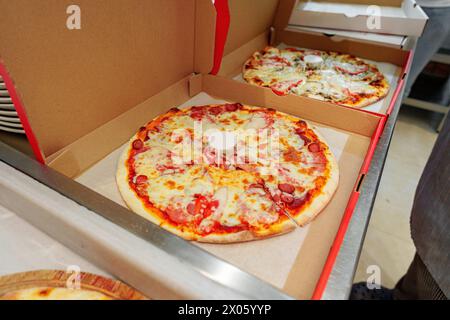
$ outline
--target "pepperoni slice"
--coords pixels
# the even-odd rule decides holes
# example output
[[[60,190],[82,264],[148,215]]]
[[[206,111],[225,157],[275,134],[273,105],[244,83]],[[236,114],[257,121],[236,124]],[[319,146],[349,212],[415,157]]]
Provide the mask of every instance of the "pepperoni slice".
[[[292,89],[300,85],[303,81],[304,80],[293,81],[295,80],[289,80],[285,81],[279,82],[270,87],[275,94],[282,96],[287,94]]]
[[[195,111],[191,112],[191,117],[196,120],[202,120],[202,119],[204,115],[203,111]]]
[[[279,194],[276,194],[272,196],[273,200],[273,201],[278,202],[279,202],[281,198]]]
[[[138,175],[136,178],[136,184],[143,184],[147,182],[148,180],[147,176],[143,175]]]
[[[139,139],[137,139],[133,141],[132,145],[133,149],[138,150],[142,149],[144,145],[143,141]]]
[[[344,68],[339,66],[335,66],[335,69],[343,73],[346,73],[350,75],[357,75],[362,73],[368,71],[368,67],[367,65],[363,65],[363,67],[354,71],[348,70]]]
[[[303,128],[295,128],[295,133],[299,135],[304,135],[305,131],[305,129]]]
[[[199,121],[202,120],[202,119],[205,114],[205,110],[204,106],[193,106],[191,109],[190,116],[194,119]]]
[[[186,209],[189,214],[194,215],[195,215],[195,204],[191,202],[191,203],[188,204]]]
[[[302,135],[299,135],[302,140],[303,140],[305,145],[309,144],[311,141],[306,135],[300,134]]]
[[[307,124],[304,120],[300,120],[296,122],[298,123],[296,124],[300,127],[298,128],[302,128],[304,132],[304,130],[307,128]]]
[[[213,106],[215,107],[211,107],[209,110],[209,114],[210,113],[213,115],[218,115],[222,112],[222,108],[219,106]]]
[[[170,207],[168,208],[167,208],[166,212],[170,219],[175,222],[181,224],[185,223],[189,220],[189,216],[182,210],[183,209]]]
[[[255,184],[257,183],[253,184],[251,184],[250,183],[249,188],[263,188],[263,185],[259,184]]]
[[[286,193],[291,194],[295,191],[295,187],[293,185],[285,183],[283,183],[278,185],[279,190],[281,190],[281,191]]]
[[[291,63],[286,59],[282,57],[278,56],[272,56],[274,57],[270,57],[269,59],[282,64],[289,66],[291,66]]]
[[[289,48],[284,49],[287,51],[293,52],[297,52],[301,53],[305,52],[305,50],[294,48],[291,47]]]
[[[193,106],[192,108],[191,106],[191,111],[193,112],[202,111],[203,113],[204,109],[204,106]]]
[[[226,111],[231,112],[233,112],[237,110],[240,105],[241,104],[226,104],[225,107]]]
[[[294,197],[290,194],[288,194],[283,193],[280,197],[281,201],[283,201],[285,203],[289,204],[293,202],[294,201]]]
[[[308,150],[311,152],[315,153],[321,151],[321,147],[320,147],[319,143],[314,142],[314,143],[309,144],[308,146]]]
[[[299,207],[304,203],[304,199],[302,198],[294,198],[292,202],[291,203],[290,202],[288,206],[290,209],[294,209]]]
[[[303,141],[305,145],[308,145],[311,141],[312,140],[305,135],[305,131],[304,130],[300,128],[296,128],[296,133]]]

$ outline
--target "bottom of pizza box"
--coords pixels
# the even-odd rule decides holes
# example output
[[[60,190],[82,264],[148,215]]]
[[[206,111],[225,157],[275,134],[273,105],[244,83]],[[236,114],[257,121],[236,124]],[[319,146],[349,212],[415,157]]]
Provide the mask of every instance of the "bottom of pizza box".
[[[281,111],[293,114],[312,123],[328,143],[338,162],[340,173],[339,185],[331,201],[315,220],[305,227],[297,228],[289,233],[262,240],[230,244],[216,244],[192,243],[271,284],[299,300],[310,298],[319,279],[348,203],[349,199],[355,188],[374,133],[381,117],[366,113],[356,113],[344,108],[334,108],[327,103],[313,101],[306,106],[299,97],[284,96],[280,98],[270,91],[234,81],[222,77],[197,75],[176,84],[172,87],[123,114],[116,119],[69,146],[52,159],[49,165],[70,176],[80,183],[116,202],[125,206],[117,187],[115,177],[118,160],[127,140],[140,127],[157,115],[174,106],[182,107],[230,102],[239,102],[247,104],[275,108]],[[184,94],[173,94],[175,89],[189,90],[191,98],[183,100]]]

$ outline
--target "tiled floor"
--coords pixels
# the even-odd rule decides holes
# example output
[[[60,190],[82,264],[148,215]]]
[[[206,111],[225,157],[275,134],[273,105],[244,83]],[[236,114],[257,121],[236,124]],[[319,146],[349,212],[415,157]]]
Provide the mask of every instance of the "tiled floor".
[[[436,115],[430,112],[403,106],[395,130],[373,211],[355,278],[355,282],[366,281],[368,275],[366,271],[368,266],[377,265],[381,271],[381,285],[392,288],[406,271],[413,257],[415,250],[410,234],[409,220],[415,191],[418,181],[437,137],[435,130],[437,119]]]

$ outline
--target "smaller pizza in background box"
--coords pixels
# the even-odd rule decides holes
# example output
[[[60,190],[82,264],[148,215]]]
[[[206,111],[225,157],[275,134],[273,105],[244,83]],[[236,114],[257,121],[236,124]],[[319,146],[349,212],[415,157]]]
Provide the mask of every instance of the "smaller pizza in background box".
[[[352,55],[316,50],[291,48],[281,49],[273,47],[267,47],[261,51],[255,52],[249,60],[243,65],[243,77],[248,83],[271,88],[276,93],[282,95],[290,93],[350,107],[361,108],[377,102],[386,96],[389,90],[389,85],[385,77],[376,67]]]

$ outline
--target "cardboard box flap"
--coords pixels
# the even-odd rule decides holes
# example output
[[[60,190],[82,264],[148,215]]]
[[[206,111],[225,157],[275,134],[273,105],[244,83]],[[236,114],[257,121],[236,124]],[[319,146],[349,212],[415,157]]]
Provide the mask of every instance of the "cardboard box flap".
[[[292,14],[299,2],[298,0],[281,0],[277,1],[273,0],[229,0],[229,4],[231,20],[229,32],[225,49],[225,56],[264,32],[269,32],[270,27],[274,27],[278,31],[284,30],[288,25]],[[401,7],[403,0],[332,0],[328,1],[322,0],[314,0],[318,2],[340,3],[343,2],[351,4],[373,4],[381,6],[394,6]]]
[[[230,26],[224,52],[224,55],[226,55],[248,42],[263,32],[268,31],[273,24],[274,19],[277,9],[279,0],[229,0],[230,20]],[[280,1],[281,5],[284,1]]]
[[[374,5],[383,6],[400,7],[402,4],[404,0],[296,0],[299,2],[306,2],[327,3],[335,3],[340,4],[344,3],[351,4],[355,4]]]
[[[209,72],[213,66],[215,11],[211,0],[133,0],[126,3],[118,0],[77,1],[77,7],[68,7],[74,3],[68,0],[54,1],[0,0],[0,10],[2,14],[0,21],[0,56],[14,82],[30,122],[44,155],[49,156],[76,140],[194,72]],[[67,24],[79,21],[81,29],[70,29]]]
[[[288,31],[294,31],[310,33],[315,34],[324,35],[330,38],[335,41],[341,41],[345,39],[353,39],[357,41],[378,44],[399,48],[403,48],[408,41],[408,37],[404,36],[382,34],[363,32],[342,30],[336,29],[321,28],[305,27],[292,25],[288,25],[285,30]]]
[[[427,16],[414,0],[323,0],[297,0],[289,20],[289,24],[313,27],[359,31],[400,35],[409,35],[420,36],[428,18]]]

